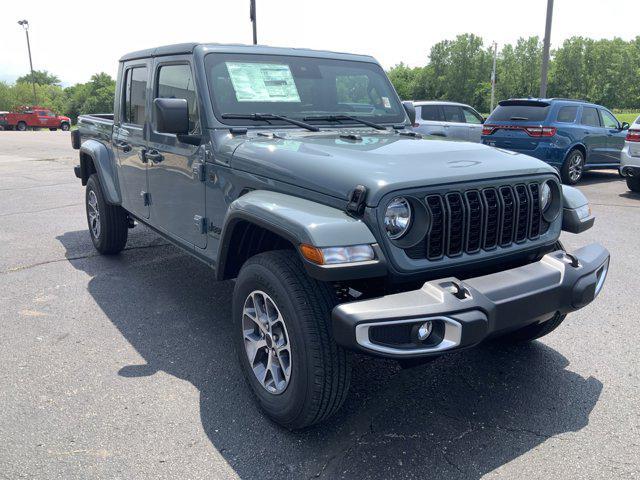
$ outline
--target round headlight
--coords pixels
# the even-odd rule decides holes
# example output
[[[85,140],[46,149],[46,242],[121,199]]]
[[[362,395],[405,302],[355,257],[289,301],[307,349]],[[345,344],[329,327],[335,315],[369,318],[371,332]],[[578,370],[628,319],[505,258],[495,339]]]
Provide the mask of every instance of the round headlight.
[[[548,181],[543,183],[541,188],[540,197],[540,204],[542,212],[544,212],[548,209],[552,202],[552,191]]]
[[[410,204],[408,200],[402,197],[396,197],[388,204],[384,218],[384,225],[388,236],[392,239],[398,239],[404,235],[408,230],[411,223],[411,218],[412,214]]]

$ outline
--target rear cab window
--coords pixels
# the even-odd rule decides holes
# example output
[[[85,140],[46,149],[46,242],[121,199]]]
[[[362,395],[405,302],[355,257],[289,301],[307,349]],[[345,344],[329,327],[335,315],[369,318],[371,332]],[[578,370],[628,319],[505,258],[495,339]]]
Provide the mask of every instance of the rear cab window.
[[[601,126],[598,111],[595,107],[583,107],[580,123],[586,126],[599,127]]]
[[[443,119],[440,111],[440,107],[437,105],[420,105],[420,119],[427,121],[442,121]]]
[[[501,101],[486,122],[511,122],[515,121],[530,122],[541,122],[545,120],[549,112],[550,106],[547,102],[525,101]]]
[[[564,106],[559,109],[557,117],[557,122],[568,123],[574,123],[576,119],[578,108],[577,106]]]

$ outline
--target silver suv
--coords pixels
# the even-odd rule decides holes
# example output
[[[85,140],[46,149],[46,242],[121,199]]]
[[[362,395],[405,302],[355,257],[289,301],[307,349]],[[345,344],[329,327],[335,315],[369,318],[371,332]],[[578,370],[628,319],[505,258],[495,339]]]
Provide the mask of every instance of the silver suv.
[[[416,122],[414,123],[413,130],[419,133],[427,135],[433,135],[479,143],[481,141],[482,127],[485,118],[469,105],[454,102],[434,101],[414,102],[416,110]]]

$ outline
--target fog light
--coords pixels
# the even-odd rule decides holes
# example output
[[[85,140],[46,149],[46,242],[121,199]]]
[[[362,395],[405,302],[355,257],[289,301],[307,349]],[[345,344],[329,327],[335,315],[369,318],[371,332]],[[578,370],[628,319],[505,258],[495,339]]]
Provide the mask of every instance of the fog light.
[[[433,325],[431,321],[427,321],[422,324],[419,327],[417,331],[417,336],[419,341],[424,341],[429,337],[432,332],[433,328]]]

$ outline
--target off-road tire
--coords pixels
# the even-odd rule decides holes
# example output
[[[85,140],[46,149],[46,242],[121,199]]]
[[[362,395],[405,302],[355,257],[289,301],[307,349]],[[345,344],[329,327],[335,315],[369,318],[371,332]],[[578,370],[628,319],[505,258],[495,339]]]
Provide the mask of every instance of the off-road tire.
[[[331,311],[337,302],[335,291],[330,285],[315,280],[307,275],[299,257],[294,250],[279,250],[261,253],[251,258],[242,266],[235,285],[233,297],[233,316],[237,353],[244,375],[260,406],[267,416],[279,424],[291,430],[301,429],[320,422],[334,414],[341,406],[347,396],[351,374],[351,354],[336,344],[333,338],[331,323]],[[288,334],[291,351],[291,374],[286,388],[279,394],[269,392],[258,379],[251,368],[245,347],[243,327],[243,310],[247,297],[254,291],[264,292],[272,299],[283,317]]]
[[[499,340],[506,343],[519,343],[530,342],[546,335],[550,333],[558,327],[559,327],[566,317],[567,315],[555,314],[552,318],[542,323],[538,323],[532,324],[518,330],[511,332],[500,337]]]
[[[110,255],[118,253],[123,250],[126,244],[128,236],[128,216],[125,210],[120,206],[108,204],[105,200],[98,176],[94,173],[89,178],[87,182],[85,200],[89,230],[90,235],[95,248],[102,254]],[[97,200],[97,209],[99,214],[98,218],[99,228],[97,236],[90,217],[90,198],[93,191]]]
[[[640,177],[626,177],[626,181],[628,189],[633,192],[640,193]]]
[[[561,174],[562,182],[567,185],[574,185],[578,183],[582,178],[584,173],[585,161],[585,157],[581,150],[577,149],[571,150],[567,156],[561,169]],[[576,176],[571,173],[572,164],[575,162],[579,156],[580,162],[580,170],[579,175]]]
[[[18,122],[16,126],[16,130],[21,131],[25,131],[27,130],[27,126],[25,122],[21,121],[19,122]]]
[[[70,125],[67,123],[62,123],[60,127],[61,130],[64,131],[69,131],[70,129]]]

